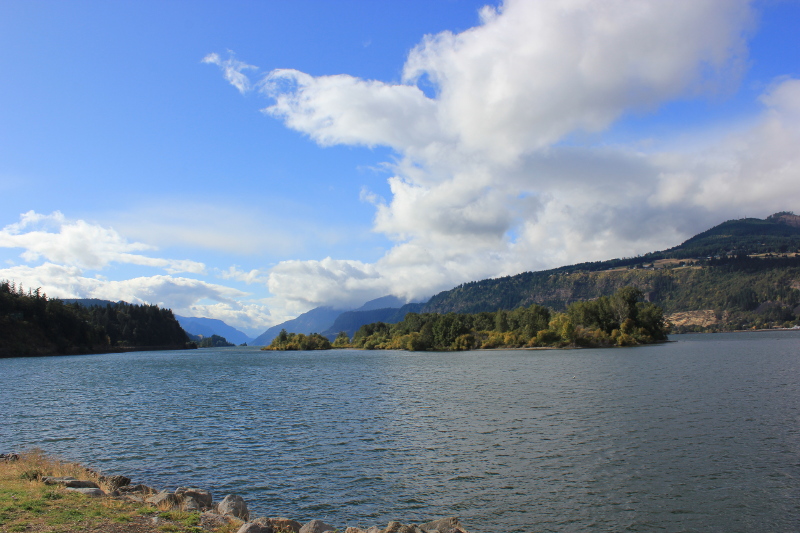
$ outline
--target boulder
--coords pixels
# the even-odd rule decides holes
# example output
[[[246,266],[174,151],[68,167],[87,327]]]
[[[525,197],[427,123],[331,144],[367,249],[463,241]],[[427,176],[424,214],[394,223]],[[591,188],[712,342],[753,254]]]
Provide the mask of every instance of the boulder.
[[[249,522],[242,525],[236,533],[275,533],[275,530],[270,526],[262,523],[258,521],[252,521],[254,522]]]
[[[383,531],[377,526],[372,526],[365,532],[368,533],[380,533]]]
[[[249,512],[246,503],[241,496],[229,494],[218,504],[217,509],[218,514],[235,517],[246,522],[249,518]]]
[[[263,525],[271,527],[278,532],[283,533],[299,533],[302,526],[299,522],[285,517],[271,517],[269,518],[260,518],[255,521]]]
[[[362,529],[354,527],[347,527],[344,533],[366,533],[366,531]]]
[[[200,527],[206,530],[215,530],[223,527],[230,523],[230,519],[228,517],[215,513],[206,511],[200,515]]]
[[[327,524],[320,520],[312,520],[304,525],[300,528],[299,533],[324,533],[328,531],[335,531],[337,527]]]
[[[155,495],[148,497],[145,501],[157,507],[162,508],[173,508],[177,506],[179,502],[177,497],[172,493],[168,491],[164,490]]]
[[[119,493],[123,495],[128,494],[136,493],[144,495],[150,495],[155,494],[159,491],[151,487],[141,484],[135,485],[129,485],[121,486],[117,489]]]
[[[397,521],[393,521],[388,524],[386,529],[381,533],[426,533],[415,526],[411,525],[405,525]]]
[[[67,487],[66,490],[68,491],[75,492],[83,494],[87,496],[98,497],[105,496],[105,492],[98,488],[84,487],[75,488],[71,487]]]
[[[88,488],[99,489],[99,486],[94,482],[86,480],[79,480],[73,477],[58,477],[46,476],[41,479],[46,485],[54,485],[58,484],[70,488]]]
[[[440,533],[466,533],[466,531],[461,524],[457,517],[447,517],[421,524],[418,527],[424,531],[436,531]]]
[[[107,487],[109,491],[115,491],[121,487],[130,485],[131,479],[125,476],[119,475],[115,475],[111,476],[99,476],[99,482]]]
[[[182,511],[190,512],[199,511],[201,510],[200,504],[193,497],[187,497],[180,500],[180,507]]]
[[[180,487],[175,492],[176,497],[182,501],[186,500],[187,498],[191,498],[195,500],[201,510],[206,510],[211,509],[213,502],[213,498],[211,493],[202,489],[194,488]]]

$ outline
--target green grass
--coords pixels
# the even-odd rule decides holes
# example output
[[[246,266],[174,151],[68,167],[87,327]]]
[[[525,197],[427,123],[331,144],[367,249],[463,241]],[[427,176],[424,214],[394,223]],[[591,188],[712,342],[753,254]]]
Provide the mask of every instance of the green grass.
[[[21,460],[13,462],[0,461],[0,531],[6,533],[32,531],[39,533],[69,533],[90,529],[99,530],[119,528],[119,524],[138,524],[153,532],[159,531],[181,533],[203,533],[200,525],[200,513],[173,510],[161,511],[147,504],[102,497],[88,497],[82,494],[68,491],[62,487],[45,485],[39,480],[42,476],[29,474],[35,470],[43,475],[68,476],[96,481],[98,477],[79,465],[54,460],[37,451],[21,454]],[[149,523],[149,516],[158,515],[163,521],[158,527]],[[230,524],[219,529],[219,533],[231,533]]]

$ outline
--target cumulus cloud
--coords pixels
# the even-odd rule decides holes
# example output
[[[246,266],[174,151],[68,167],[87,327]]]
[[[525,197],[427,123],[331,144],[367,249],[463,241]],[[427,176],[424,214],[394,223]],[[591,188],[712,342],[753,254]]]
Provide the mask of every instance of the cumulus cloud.
[[[12,280],[26,288],[39,288],[50,297],[69,298],[94,298],[115,301],[121,300],[137,304],[153,304],[168,308],[181,315],[210,317],[224,320],[230,324],[252,331],[262,332],[266,324],[272,324],[274,320],[266,307],[260,303],[247,301],[249,294],[233,288],[189,278],[166,275],[144,276],[121,280],[108,280],[100,276],[88,278],[79,267],[60,265],[48,262],[38,266],[21,265],[0,269],[0,279]]]
[[[663,103],[679,98],[724,97],[735,89],[747,62],[746,40],[753,27],[754,14],[747,0],[699,0],[690,2],[569,0],[556,2],[509,0],[497,7],[482,8],[480,25],[460,33],[445,32],[427,36],[408,54],[400,83],[366,80],[344,74],[317,77],[291,69],[274,70],[252,86],[273,100],[263,111],[322,145],[388,146],[397,153],[389,180],[391,195],[386,200],[363,188],[361,198],[375,206],[374,230],[392,238],[396,245],[374,263],[328,258],[318,261],[281,261],[267,277],[273,307],[298,312],[320,304],[349,303],[389,293],[415,300],[465,281],[576,262],[632,255],[675,245],[697,232],[732,216],[762,216],[791,207],[800,200],[800,158],[796,149],[800,140],[800,79],[779,79],[762,96],[763,112],[739,129],[721,134],[712,123],[702,137],[701,148],[672,146],[669,139],[657,139],[653,147],[604,145],[597,135],[627,115],[655,113]]]
[[[67,220],[63,214],[57,211],[49,215],[29,211],[20,216],[20,222],[9,225],[0,230],[0,247],[11,248],[22,248],[21,257],[28,262],[34,262],[41,259],[49,262],[77,267],[81,269],[99,270],[113,263],[122,263],[162,268],[171,273],[187,272],[192,273],[204,273],[205,265],[196,261],[156,258],[130,252],[153,250],[152,246],[142,243],[128,241],[113,229],[81,220]]]
[[[364,80],[346,74],[316,77],[293,69],[273,70],[254,86],[274,102],[263,111],[324,146],[337,144],[392,147],[399,156],[393,164],[388,201],[364,189],[360,198],[376,206],[374,230],[393,238],[396,245],[375,263],[329,258],[319,261],[283,261],[270,271],[268,283],[276,307],[302,310],[321,304],[345,304],[388,293],[417,299],[464,281],[575,262],[630,255],[673,245],[756,197],[762,211],[782,203],[768,184],[798,176],[793,167],[780,166],[791,159],[792,135],[775,144],[791,123],[788,115],[797,103],[787,80],[762,98],[768,109],[758,127],[739,138],[716,139],[714,154],[642,152],[633,147],[583,146],[568,142],[574,133],[603,131],[626,114],[652,112],[673,98],[723,93],[735,87],[747,59],[746,40],[754,16],[746,0],[701,0],[683,3],[575,0],[552,2],[511,1],[481,10],[481,24],[458,34],[447,32],[427,36],[408,54],[401,83]],[[432,96],[421,90],[422,84],[434,86]]]

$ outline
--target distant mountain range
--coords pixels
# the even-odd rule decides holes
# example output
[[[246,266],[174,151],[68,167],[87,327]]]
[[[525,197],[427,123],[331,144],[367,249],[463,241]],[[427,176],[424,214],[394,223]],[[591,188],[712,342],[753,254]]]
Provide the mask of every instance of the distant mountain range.
[[[186,332],[193,335],[200,335],[206,338],[216,335],[223,337],[229,342],[239,345],[244,343],[251,344],[254,340],[244,333],[221,320],[208,318],[194,317],[186,317],[175,314],[175,317]]]
[[[369,301],[355,310],[341,309],[335,309],[329,306],[319,307],[302,314],[296,318],[272,327],[253,340],[252,345],[269,345],[283,328],[288,332],[308,334],[313,333],[320,333],[333,339],[340,330],[350,331],[355,323],[361,321],[355,328],[356,329],[364,324],[377,321],[385,315],[392,314],[385,310],[390,309],[395,311],[404,306],[405,302],[397,297],[389,295]],[[335,323],[342,315],[346,315],[344,320],[348,326],[336,330]],[[403,315],[394,322],[402,319]],[[354,317],[353,313],[357,313]]]

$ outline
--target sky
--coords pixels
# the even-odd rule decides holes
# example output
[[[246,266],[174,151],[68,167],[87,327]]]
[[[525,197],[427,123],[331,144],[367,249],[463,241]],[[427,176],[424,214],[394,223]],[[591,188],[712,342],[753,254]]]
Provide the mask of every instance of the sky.
[[[631,256],[670,247],[725,220],[800,210],[800,2],[796,0],[510,0],[503,2],[459,0],[84,1],[0,0],[0,278],[62,298],[95,298],[157,304],[181,315],[216,318],[253,335],[320,305],[346,309],[388,294],[416,302],[465,282],[581,262]]]

